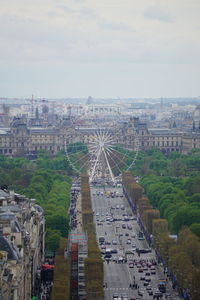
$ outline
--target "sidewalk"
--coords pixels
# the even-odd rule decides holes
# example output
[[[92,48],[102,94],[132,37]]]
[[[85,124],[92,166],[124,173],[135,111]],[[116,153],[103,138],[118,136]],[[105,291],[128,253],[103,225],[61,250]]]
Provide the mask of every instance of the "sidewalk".
[[[82,231],[82,213],[81,198],[81,193],[79,193],[78,196],[76,205],[77,217],[77,231],[83,232]]]

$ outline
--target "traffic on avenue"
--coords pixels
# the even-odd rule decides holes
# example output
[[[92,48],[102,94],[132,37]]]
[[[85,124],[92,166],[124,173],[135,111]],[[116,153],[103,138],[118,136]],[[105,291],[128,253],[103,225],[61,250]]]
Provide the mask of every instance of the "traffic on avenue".
[[[157,257],[153,248],[149,246],[141,229],[136,215],[134,215],[124,194],[122,188],[119,184],[117,187],[103,186],[105,187],[95,186],[91,187],[92,202],[93,206],[94,220],[96,227],[97,238],[104,263],[104,288],[105,300],[125,300],[171,299],[176,300],[180,299],[177,292],[170,279],[168,272],[162,265]]]

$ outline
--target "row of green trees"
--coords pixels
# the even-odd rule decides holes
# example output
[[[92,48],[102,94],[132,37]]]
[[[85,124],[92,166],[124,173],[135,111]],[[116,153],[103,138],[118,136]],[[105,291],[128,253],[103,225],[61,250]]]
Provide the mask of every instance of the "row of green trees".
[[[67,237],[69,226],[68,210],[70,202],[70,198],[71,180],[69,176],[72,172],[65,155],[63,152],[58,153],[55,157],[51,157],[46,153],[42,151],[34,162],[27,160],[24,158],[9,158],[4,156],[0,156],[0,178],[1,186],[27,196],[27,197],[36,199],[36,203],[40,205],[44,209],[46,222],[46,248],[49,250],[55,251],[59,246],[60,237]]]
[[[153,234],[153,240],[156,249],[163,259],[166,265],[172,273],[176,275],[179,286],[183,289],[188,290],[192,300],[196,300],[200,299],[200,291],[198,287],[200,280],[200,243],[197,236],[191,232],[191,231],[188,227],[184,227],[179,231],[177,239],[170,237],[168,222],[165,218],[160,218],[160,212],[152,206],[148,197],[142,196],[142,187],[135,183],[134,177],[128,172],[123,174],[123,183],[130,199],[134,202],[139,212],[142,223],[149,235]],[[138,191],[140,191],[141,199],[138,195]]]
[[[134,168],[134,174],[142,177],[140,183],[144,188],[146,193],[150,200],[151,205],[159,210],[162,218],[167,218],[171,232],[176,233],[184,226],[186,225],[200,238],[200,159],[200,149],[194,149],[186,155],[175,152],[171,153],[167,158],[161,151],[154,149],[144,152],[140,152]]]
[[[88,247],[88,256],[85,260],[85,265],[86,287],[87,300],[99,299],[100,300],[104,299],[103,284],[103,260],[102,262],[100,251],[97,243],[96,236],[95,226],[93,222],[93,213],[91,199],[89,181],[88,175],[81,175],[81,192],[82,214],[82,218],[84,231],[87,233]]]
[[[198,180],[200,181],[200,177],[195,176],[194,178],[174,178],[163,176],[158,176],[153,175],[149,176],[145,176],[141,181],[147,195],[151,201],[152,205],[160,210],[161,217],[168,219],[170,230],[171,232],[176,233],[184,226],[189,226],[193,233],[194,233],[200,237],[200,193],[191,193],[191,185],[194,186]]]
[[[51,300],[58,300],[63,299],[61,300],[66,300],[70,299],[70,261],[69,257],[68,257],[64,259],[63,256],[65,250],[67,246],[67,239],[61,238],[59,248],[56,255],[55,260],[54,278],[54,282],[51,295]]]
[[[134,178],[132,174],[129,172],[124,172],[122,176],[123,184],[128,194],[129,198],[137,209],[139,213],[140,217],[141,220],[146,230],[149,234],[149,235],[152,234],[153,226],[153,221],[156,219],[160,219],[160,212],[152,206],[148,198],[143,196],[143,189],[140,185],[136,183]]]
[[[165,219],[158,219],[153,221],[153,234],[154,238],[155,246],[157,250],[163,258],[166,265],[171,272],[176,275],[177,281],[180,288],[186,290],[189,294],[192,300],[196,300],[200,299],[200,292],[199,288],[200,276],[200,243],[196,235],[194,235],[188,227],[183,227],[179,232],[177,239],[171,238],[168,231],[167,222]]]
[[[140,151],[138,154],[137,160],[134,166],[134,174],[141,176],[149,175],[153,174],[159,176],[169,176],[173,177],[194,176],[199,174],[200,168],[200,149],[195,149],[191,150],[188,154],[183,154],[176,152],[172,152],[167,156],[162,153],[159,149],[152,149],[147,151]]]

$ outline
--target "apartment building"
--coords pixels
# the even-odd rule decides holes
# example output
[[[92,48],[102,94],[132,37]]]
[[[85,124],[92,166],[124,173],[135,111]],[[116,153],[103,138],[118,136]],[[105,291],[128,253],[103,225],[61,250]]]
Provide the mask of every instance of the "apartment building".
[[[0,190],[0,299],[7,300],[30,300],[36,291],[39,270],[43,261],[44,249],[44,229],[45,223],[43,214],[43,210],[40,206],[36,205],[34,199],[29,199],[21,195],[6,191]]]

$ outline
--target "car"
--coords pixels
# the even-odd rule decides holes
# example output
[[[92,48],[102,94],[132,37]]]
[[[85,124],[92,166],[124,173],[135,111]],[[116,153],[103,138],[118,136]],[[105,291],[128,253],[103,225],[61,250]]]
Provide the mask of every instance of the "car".
[[[137,219],[137,217],[130,217],[130,220],[136,221]]]
[[[120,228],[120,225],[118,224],[117,223],[116,228]]]
[[[155,270],[151,270],[151,275],[155,275],[156,273],[156,271]]]
[[[112,244],[115,245],[117,245],[117,241],[116,240],[112,240]]]
[[[146,272],[145,275],[146,276],[150,276],[151,275],[150,272]]]
[[[118,259],[119,262],[123,262],[124,260],[124,259],[121,255]]]
[[[125,233],[125,236],[129,236],[129,233]]]
[[[139,268],[138,271],[139,273],[143,273],[143,269],[141,268]]]
[[[144,278],[146,277],[142,276],[141,275],[140,280],[144,281],[146,279]]]
[[[148,253],[149,251],[145,248],[138,248],[135,250],[139,253]]]
[[[115,253],[114,254],[118,253],[118,250],[116,249],[111,249],[111,253]]]
[[[105,245],[111,245],[111,242],[109,241],[105,241]]]
[[[110,259],[112,257],[112,253],[105,253],[104,258],[105,259],[109,258]]]
[[[134,268],[134,263],[129,263],[129,268]]]
[[[135,265],[138,267],[136,268],[141,268],[143,266],[140,264]]]
[[[119,298],[118,294],[114,293],[116,294],[113,294],[113,300],[118,300],[118,296]]]
[[[144,292],[143,290],[138,290],[138,294],[139,296],[143,296]]]
[[[150,283],[145,280],[143,284],[144,286],[148,286],[149,284]]]
[[[131,240],[129,238],[127,241],[127,244],[131,244]]]
[[[149,284],[146,288],[147,291],[151,291],[152,289],[152,288]]]
[[[153,299],[158,299],[158,297],[163,297],[163,294],[161,292],[157,291],[153,294]]]
[[[153,296],[153,291],[151,290],[148,291],[149,296]]]
[[[118,205],[116,205],[116,209],[119,209],[121,207]]]
[[[135,254],[133,250],[131,249],[129,249],[125,251],[126,256],[128,254],[134,255]]]
[[[123,296],[122,294],[122,300],[129,300],[128,296],[124,294]]]
[[[151,278],[149,277],[148,276],[145,280],[148,282],[151,282]]]
[[[134,233],[130,236],[133,238],[137,237],[136,236]]]

